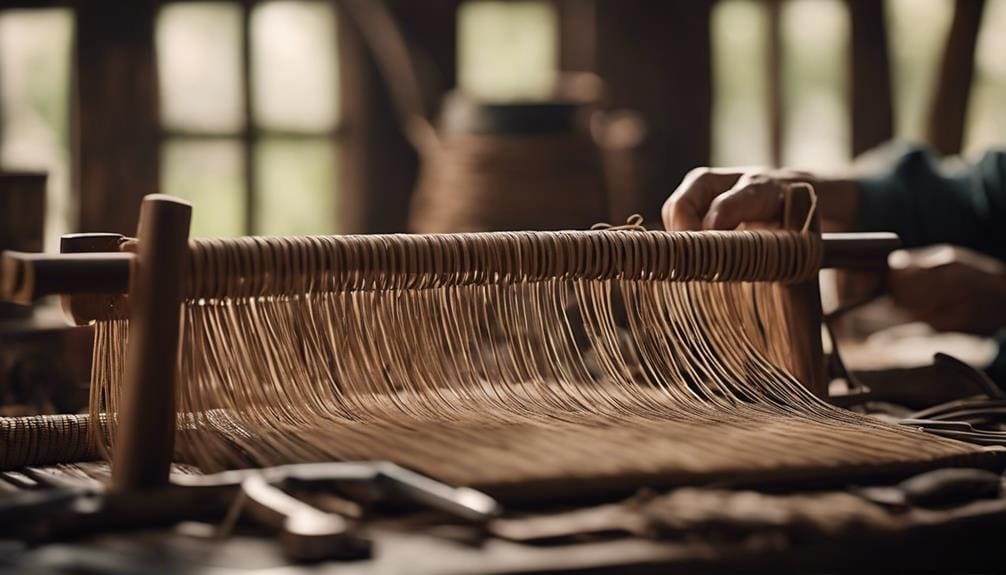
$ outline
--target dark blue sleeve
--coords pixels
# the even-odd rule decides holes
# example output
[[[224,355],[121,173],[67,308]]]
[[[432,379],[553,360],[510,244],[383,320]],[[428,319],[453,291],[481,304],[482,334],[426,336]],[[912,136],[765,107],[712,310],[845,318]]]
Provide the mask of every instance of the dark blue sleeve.
[[[1001,330],[995,339],[998,346],[998,353],[989,366],[984,369],[988,376],[1001,388],[1006,389],[1006,330]]]
[[[920,148],[913,148],[899,157],[891,168],[879,174],[858,180],[860,192],[858,226],[861,231],[888,231],[898,233],[907,248],[941,243],[949,243],[969,248],[1006,261],[1006,150],[987,152],[979,162],[951,170],[941,168],[930,153]]]

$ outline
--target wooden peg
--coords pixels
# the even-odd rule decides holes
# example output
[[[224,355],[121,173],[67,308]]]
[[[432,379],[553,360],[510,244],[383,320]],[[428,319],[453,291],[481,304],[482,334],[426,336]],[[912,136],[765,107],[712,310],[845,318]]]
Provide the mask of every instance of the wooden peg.
[[[178,361],[182,281],[192,209],[189,203],[164,195],[149,195],[143,199],[137,233],[139,265],[129,293],[130,307],[130,332],[126,372],[114,450],[112,486],[119,490],[155,489],[168,483],[175,431],[175,385]]]
[[[1,270],[0,295],[8,301],[27,305],[43,296],[67,293],[93,293],[116,292],[121,285],[128,285],[131,264],[135,257],[129,254],[109,253],[58,255],[4,251],[0,262]]]

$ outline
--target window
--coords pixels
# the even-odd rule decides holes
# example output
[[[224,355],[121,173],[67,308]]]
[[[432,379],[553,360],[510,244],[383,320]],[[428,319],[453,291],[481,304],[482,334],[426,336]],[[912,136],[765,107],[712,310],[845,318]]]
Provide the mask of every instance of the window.
[[[781,59],[780,65],[782,110],[782,164],[805,168],[820,168],[845,163],[849,158],[850,119],[846,78],[849,25],[845,4],[839,0],[790,0],[781,4],[779,25]],[[771,165],[770,87],[768,74],[770,54],[771,14],[767,4],[759,0],[722,0],[715,5],[712,16],[714,93],[712,155],[714,165]]]
[[[887,0],[886,7],[894,105],[895,135],[903,139],[921,141],[925,139],[926,121],[930,108],[945,43],[953,15],[953,3],[945,0]]]
[[[547,97],[553,88],[558,68],[558,24],[554,6],[550,2],[534,1],[491,1],[479,0],[463,3],[458,12],[458,82],[461,90],[478,97],[497,100],[531,99]]]
[[[336,218],[335,205],[338,117],[335,13],[330,2],[276,0],[241,4],[235,2],[166,4],[158,16],[156,40],[161,89],[162,147],[162,192],[192,200],[195,207],[192,236],[334,233]]]
[[[819,168],[848,161],[850,116],[847,79],[850,27],[847,7],[839,0],[788,0],[781,2],[781,18],[784,142],[782,164]],[[769,30],[769,8],[762,0],[718,0],[712,13],[714,92],[713,125],[713,163],[717,165],[757,165],[770,163],[767,85]],[[953,16],[954,4],[943,0],[885,0],[887,19],[894,115],[894,138],[923,142],[944,47]],[[975,72],[965,134],[965,152],[975,152],[1006,143],[1006,61],[1000,56],[1006,52],[1006,0],[988,0],[975,56]]]
[[[1006,0],[991,0],[987,3],[982,27],[980,31],[976,48],[975,77],[968,109],[964,146],[966,152],[979,152],[995,145],[1002,146],[1006,141],[1006,60],[1003,56],[1006,52]]]
[[[843,0],[790,0],[782,5],[781,19],[784,126],[782,160],[783,165],[803,168],[820,169],[847,163],[850,159],[851,123],[848,99],[847,78],[850,30],[847,8]]]
[[[712,46],[714,94],[712,152],[712,160],[715,165],[771,165],[770,144],[771,138],[768,114],[769,106],[769,82],[765,73],[768,69],[769,16],[767,5],[757,0],[725,0],[715,3],[712,14]]]

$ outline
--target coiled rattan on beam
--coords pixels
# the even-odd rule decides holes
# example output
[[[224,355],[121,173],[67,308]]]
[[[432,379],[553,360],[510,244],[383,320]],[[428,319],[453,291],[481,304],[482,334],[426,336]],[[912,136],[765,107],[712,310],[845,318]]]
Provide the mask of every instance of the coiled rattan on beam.
[[[91,460],[97,458],[99,453],[95,442],[88,438],[88,415],[40,415],[24,417],[0,417],[0,470],[8,470],[31,465],[40,465]]]
[[[820,267],[822,248],[820,236],[808,233],[771,231],[709,232],[646,232],[606,231],[503,232],[411,235],[406,234],[285,237],[248,237],[229,239],[199,239],[191,241],[185,293],[189,299],[293,295],[317,292],[435,288],[457,285],[529,282],[550,279],[626,279],[687,281],[770,281],[786,283],[810,280]]]

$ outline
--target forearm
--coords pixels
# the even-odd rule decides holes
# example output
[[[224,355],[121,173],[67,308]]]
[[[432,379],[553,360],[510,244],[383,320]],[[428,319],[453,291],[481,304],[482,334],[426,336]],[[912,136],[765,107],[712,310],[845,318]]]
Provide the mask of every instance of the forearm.
[[[868,231],[891,231],[899,234],[907,248],[943,243],[967,247],[1006,261],[1006,154],[991,152],[977,164],[964,166],[953,171],[944,170],[924,149],[914,149],[902,155],[887,171],[857,180],[858,193],[853,228]]]

